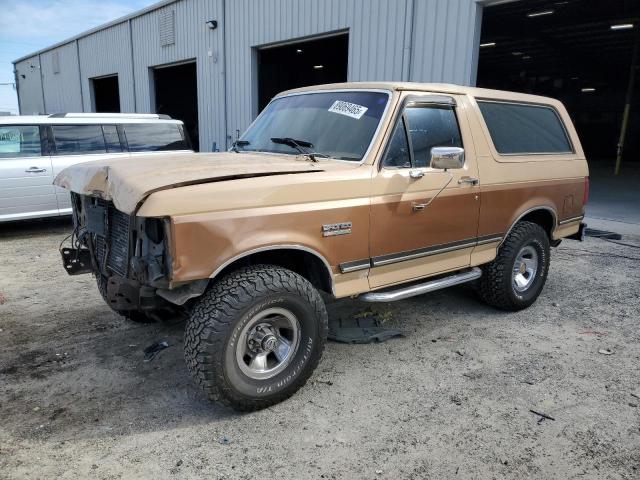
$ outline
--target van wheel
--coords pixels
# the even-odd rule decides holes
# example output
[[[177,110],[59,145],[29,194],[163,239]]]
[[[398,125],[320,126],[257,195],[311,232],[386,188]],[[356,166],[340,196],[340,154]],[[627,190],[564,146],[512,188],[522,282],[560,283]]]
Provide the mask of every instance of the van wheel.
[[[530,307],[541,293],[547,278],[550,261],[550,248],[549,239],[545,231],[537,224],[525,220],[516,224],[500,248],[497,257],[491,262],[481,267],[483,274],[479,281],[479,297],[488,304],[504,310],[515,311]]]
[[[184,346],[186,363],[196,382],[204,389],[210,400],[220,402],[239,411],[249,411],[268,407],[289,397],[304,385],[318,364],[325,346],[328,328],[327,312],[318,291],[305,279],[292,271],[277,266],[257,265],[232,272],[209,288],[196,302],[186,325]]]

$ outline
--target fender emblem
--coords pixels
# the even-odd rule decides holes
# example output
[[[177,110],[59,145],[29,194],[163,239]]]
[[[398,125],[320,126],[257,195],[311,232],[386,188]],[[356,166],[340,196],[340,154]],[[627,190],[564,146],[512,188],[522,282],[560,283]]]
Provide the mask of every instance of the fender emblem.
[[[351,234],[352,230],[352,222],[342,222],[340,223],[330,224],[326,224],[322,226],[323,237],[342,235]]]

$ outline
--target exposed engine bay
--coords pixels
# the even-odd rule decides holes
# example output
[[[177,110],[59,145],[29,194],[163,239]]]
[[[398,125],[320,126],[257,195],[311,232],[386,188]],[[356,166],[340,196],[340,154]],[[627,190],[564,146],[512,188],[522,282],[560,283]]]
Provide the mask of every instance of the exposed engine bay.
[[[60,250],[65,269],[71,275],[93,273],[107,282],[106,294],[111,307],[117,310],[140,310],[161,308],[166,301],[156,295],[156,289],[169,287],[170,260],[167,242],[168,222],[162,219],[138,217],[124,213],[116,209],[113,203],[97,197],[72,193],[73,216],[74,228],[69,238],[71,246],[61,246]]]

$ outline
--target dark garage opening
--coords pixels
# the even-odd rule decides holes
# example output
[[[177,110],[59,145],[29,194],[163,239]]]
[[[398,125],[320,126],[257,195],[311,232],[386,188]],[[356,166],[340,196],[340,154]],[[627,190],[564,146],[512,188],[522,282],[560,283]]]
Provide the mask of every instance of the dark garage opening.
[[[91,80],[93,92],[94,106],[95,112],[104,113],[120,113],[119,83],[117,75],[108,76],[108,77],[96,78]]]
[[[632,65],[633,50],[640,40],[640,2],[636,0],[570,0],[566,1],[530,0],[485,7],[483,17],[477,86],[532,93],[557,98],[565,104],[574,122],[592,170],[600,168],[613,172],[615,164]],[[621,165],[621,172],[637,169],[640,165],[640,77],[632,90],[626,136]]]
[[[277,93],[289,89],[312,85],[347,81],[348,51],[348,34],[341,34],[336,36],[287,44],[282,46],[265,48],[258,50],[258,83],[259,111],[261,111]]]
[[[155,89],[155,107],[156,113],[168,115],[173,118],[183,121],[193,147],[196,152],[199,148],[198,121],[197,85],[197,71],[195,61],[178,65],[163,67],[157,67],[153,69],[153,77]]]

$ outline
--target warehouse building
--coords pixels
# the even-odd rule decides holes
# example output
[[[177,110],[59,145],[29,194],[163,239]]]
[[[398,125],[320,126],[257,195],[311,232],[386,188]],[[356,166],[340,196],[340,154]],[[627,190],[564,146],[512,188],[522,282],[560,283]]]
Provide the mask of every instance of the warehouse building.
[[[639,36],[640,3],[633,0],[529,0],[525,1],[457,0],[172,0],[163,2],[14,61],[21,114],[68,112],[162,112],[183,120],[200,150],[225,149],[245,129],[274,94],[285,89],[307,85],[345,81],[388,80],[454,83],[539,93],[562,99],[570,108],[589,153],[614,159],[627,103],[627,151],[640,153],[635,89],[632,80]],[[589,135],[596,130],[606,135]]]

